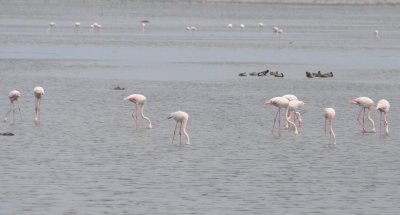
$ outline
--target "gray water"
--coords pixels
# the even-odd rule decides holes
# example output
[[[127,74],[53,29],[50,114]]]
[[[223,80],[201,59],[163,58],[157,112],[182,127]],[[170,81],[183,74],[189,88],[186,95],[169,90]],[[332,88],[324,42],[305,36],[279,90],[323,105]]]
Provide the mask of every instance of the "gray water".
[[[396,113],[399,105],[400,12],[398,6],[321,5],[293,4],[187,3],[78,1],[32,2],[0,1],[0,110],[4,115],[9,107],[8,92],[17,88],[22,94],[19,103],[23,114],[16,113],[14,123],[11,115],[8,123],[0,123],[0,132],[13,132],[16,136],[8,137],[0,136],[0,214],[398,214],[400,196],[399,117]],[[290,93],[294,94],[307,103],[301,110],[303,125],[296,136],[286,130],[271,132],[276,108],[263,103],[268,99]],[[382,98],[388,99],[392,107],[388,115],[390,136],[380,135],[378,110],[371,111],[378,133],[363,133],[356,119],[361,107],[349,104],[349,100],[361,96],[368,96],[376,102]],[[188,131],[192,144],[179,144],[179,137],[171,144],[175,121],[165,119],[169,113],[179,110],[189,113]],[[140,130],[130,116],[135,104],[122,100],[133,92],[146,95],[145,115],[152,119],[153,129],[146,129],[146,122],[139,118]],[[323,110],[332,106],[336,111],[333,125],[337,138],[337,145],[329,144],[329,136],[325,136]],[[40,124],[33,124],[34,104],[33,89],[37,85],[46,89],[42,102]],[[262,71],[268,69],[285,73],[285,78],[261,77],[238,78],[238,72]],[[306,79],[305,71],[335,72],[331,79]],[[284,40],[276,40],[270,28],[277,25],[284,29]],[[89,32],[89,25],[94,22],[102,24],[104,29],[99,33]],[[55,32],[47,32],[47,24],[51,21],[58,23]],[[74,32],[72,24],[78,20],[82,23],[81,32]],[[185,26],[198,25],[198,32],[186,32]],[[150,20],[142,34],[140,20]],[[381,40],[374,39],[374,29],[380,30]],[[266,26],[261,30],[255,25],[262,21]],[[225,26],[230,22],[235,27],[229,31]],[[248,26],[244,31],[237,26],[242,23]],[[119,85],[126,90],[112,90]],[[372,129],[367,121],[367,130]]]

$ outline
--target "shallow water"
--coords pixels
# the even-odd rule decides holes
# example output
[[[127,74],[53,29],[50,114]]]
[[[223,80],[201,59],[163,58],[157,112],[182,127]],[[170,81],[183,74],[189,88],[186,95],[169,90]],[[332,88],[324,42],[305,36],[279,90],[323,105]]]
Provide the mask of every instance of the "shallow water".
[[[4,114],[9,108],[7,95],[10,90],[18,89],[21,93],[22,122],[17,111],[14,123],[0,123],[0,132],[14,132],[14,137],[0,137],[0,214],[282,214],[396,214],[399,210],[399,135],[399,117],[396,113],[399,102],[399,29],[397,7],[234,4],[114,4],[109,8],[102,4],[56,3],[15,3],[6,1],[1,9],[0,33],[0,109]],[[276,108],[263,103],[269,98],[292,93],[307,103],[301,110],[303,125],[297,137],[285,130],[271,132]],[[356,119],[360,108],[347,102],[359,96],[368,96],[376,102],[382,98],[389,99],[392,108],[388,115],[390,136],[379,134],[379,111],[372,111],[378,133],[363,133]],[[191,145],[179,144],[179,138],[171,145],[175,121],[165,119],[169,113],[180,109],[189,113],[188,131]],[[139,120],[141,128],[137,130],[131,115],[134,105],[122,99],[134,92],[148,96],[144,114],[151,118],[154,129],[148,130],[143,119]],[[330,145],[324,133],[323,110],[326,106],[335,108],[334,128],[337,138],[336,146]],[[39,84],[46,92],[42,102],[40,123],[35,126],[33,88]],[[239,72],[261,71],[267,68],[284,72],[286,77],[282,79],[270,77],[236,77]],[[334,72],[334,79],[306,79],[304,72],[317,70]],[[269,25],[279,25],[285,29],[285,40],[278,41],[273,36]],[[95,21],[104,25],[102,33],[89,33],[87,25]],[[75,34],[71,26],[77,19],[86,24],[85,30]],[[250,27],[245,30],[235,28],[229,31],[224,27],[229,21],[237,25],[243,22]],[[150,19],[145,34],[141,33],[139,20]],[[47,33],[47,23],[51,20],[57,23],[56,32]],[[186,25],[198,25],[199,30],[192,33],[185,31]],[[381,41],[374,40],[374,29],[381,29]],[[261,31],[255,26],[259,20],[268,25]],[[126,89],[120,91],[112,90],[118,85]],[[135,17],[131,23],[128,16]]]

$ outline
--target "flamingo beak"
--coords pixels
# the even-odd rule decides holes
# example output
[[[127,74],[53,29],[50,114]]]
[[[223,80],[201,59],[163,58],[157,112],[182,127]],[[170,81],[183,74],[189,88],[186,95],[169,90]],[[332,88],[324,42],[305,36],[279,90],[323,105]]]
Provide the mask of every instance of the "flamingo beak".
[[[266,104],[272,104],[273,103],[272,100],[269,100],[264,103]]]

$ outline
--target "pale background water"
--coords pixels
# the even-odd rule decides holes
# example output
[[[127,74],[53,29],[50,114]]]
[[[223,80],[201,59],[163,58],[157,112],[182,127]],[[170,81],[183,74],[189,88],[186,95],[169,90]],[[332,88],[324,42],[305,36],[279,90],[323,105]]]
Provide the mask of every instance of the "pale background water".
[[[399,129],[400,31],[400,7],[391,5],[340,5],[208,3],[103,1],[32,1],[26,2],[0,1],[0,113],[2,118],[9,107],[8,92],[14,89],[21,91],[22,122],[17,113],[15,123],[0,123],[0,132],[14,132],[14,137],[0,137],[0,214],[350,214],[398,214],[400,210]],[[301,110],[304,124],[297,137],[286,131],[270,133],[277,108],[263,103],[268,99],[289,93],[295,94],[308,104]],[[379,112],[373,109],[372,116],[377,126],[377,134],[362,134],[356,118],[360,108],[347,102],[359,96],[368,96],[376,102],[382,98],[388,99],[393,107],[388,115],[390,136],[379,135]],[[189,113],[188,132],[191,138],[191,145],[171,143],[175,121],[165,119],[169,113],[180,109]],[[145,120],[140,119],[141,128],[137,130],[130,115],[134,105],[122,99],[132,93],[141,93],[148,97],[144,113],[152,119],[153,129],[147,130]],[[324,123],[323,110],[326,106],[335,108],[334,130],[337,136],[337,146],[329,145],[323,130]],[[44,87],[46,93],[42,101],[40,125],[33,124],[34,108],[33,88],[38,85]],[[238,78],[238,72],[262,71],[268,68],[285,73],[286,78],[260,77]],[[305,71],[335,72],[334,79],[306,79]],[[284,39],[279,41],[272,34],[271,27],[276,25],[284,29]],[[90,33],[88,26],[95,21],[103,25],[102,33]],[[46,33],[47,25],[51,21],[57,22],[56,32]],[[77,21],[82,23],[81,33],[74,32],[72,25]],[[145,33],[141,32],[140,20],[149,19]],[[195,24],[199,30],[192,33],[184,29]],[[380,30],[381,40],[374,40],[374,29]],[[262,21],[266,26],[261,30],[255,25]],[[120,91],[112,90],[118,85],[127,89]],[[230,22],[235,27],[229,31],[225,26]],[[248,26],[243,31],[237,26],[242,23]]]

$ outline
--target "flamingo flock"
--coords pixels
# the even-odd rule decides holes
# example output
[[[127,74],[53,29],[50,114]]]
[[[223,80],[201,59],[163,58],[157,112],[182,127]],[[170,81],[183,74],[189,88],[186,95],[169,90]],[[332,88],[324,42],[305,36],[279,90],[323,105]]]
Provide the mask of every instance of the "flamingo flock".
[[[294,135],[298,135],[299,131],[296,124],[296,120],[298,123],[298,127],[302,127],[302,119],[301,114],[297,111],[307,103],[298,99],[298,97],[292,94],[288,94],[278,97],[274,97],[266,101],[265,104],[270,104],[278,108],[274,120],[272,128],[273,133],[278,119],[279,128],[279,132],[281,132],[281,109],[285,109],[285,129],[289,131],[293,130]],[[361,126],[363,133],[367,133],[365,122],[365,113],[367,109],[367,118],[371,124],[371,134],[376,132],[374,120],[371,117],[371,112],[374,107],[374,101],[367,97],[359,97],[349,101],[349,103],[359,105],[361,109],[357,117],[357,120]],[[138,120],[138,107],[140,104],[140,113],[142,118],[148,122],[147,129],[152,129],[152,126],[150,118],[144,115],[144,107],[147,100],[146,96],[139,94],[131,94],[123,99],[135,103],[135,107],[132,113],[132,117],[136,124],[136,129],[140,128]],[[178,124],[180,124],[180,144],[182,141],[182,131],[187,139],[186,144],[190,144],[189,137],[186,129],[189,116],[186,112],[180,111],[176,111],[168,115],[167,119],[174,119],[176,123],[173,136],[172,143],[174,143]],[[380,112],[380,133],[382,133],[382,127],[386,136],[389,136],[389,128],[387,118],[387,114],[390,108],[390,103],[385,99],[380,99],[375,109]],[[333,119],[335,116],[335,111],[332,107],[324,109],[325,127],[325,135],[326,133],[326,123],[329,119],[329,126],[330,140],[333,136],[333,140],[332,144],[336,144],[336,137],[333,128]],[[44,95],[44,90],[41,86],[34,87],[35,107],[34,123],[39,122],[41,100]],[[5,123],[8,122],[8,115],[13,111],[13,122],[15,119],[15,104],[21,96],[20,92],[16,90],[13,90],[9,93],[10,107],[3,120]],[[18,109],[21,117],[21,110],[18,102]],[[290,119],[293,114],[293,120]],[[362,112],[363,113],[362,120],[361,117]]]

